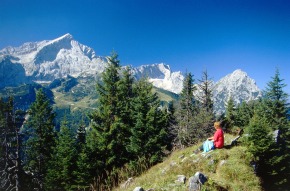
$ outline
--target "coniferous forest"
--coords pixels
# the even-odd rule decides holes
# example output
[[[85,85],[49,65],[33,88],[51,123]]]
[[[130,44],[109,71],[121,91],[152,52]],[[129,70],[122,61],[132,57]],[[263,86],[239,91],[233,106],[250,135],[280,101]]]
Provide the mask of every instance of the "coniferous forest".
[[[145,77],[137,81],[132,77],[130,68],[122,69],[116,53],[112,53],[112,55],[107,57],[108,65],[102,76],[102,80],[96,84],[97,96],[97,106],[95,110],[88,114],[89,125],[81,121],[76,129],[71,127],[69,121],[69,113],[64,114],[60,127],[56,128],[55,120],[56,114],[49,99],[42,89],[36,91],[36,98],[27,111],[15,110],[13,97],[6,99],[0,99],[0,190],[12,191],[49,190],[53,191],[74,190],[111,190],[129,177],[138,176],[154,165],[164,160],[172,151],[191,146],[212,135],[213,131],[212,125],[216,120],[221,121],[225,132],[231,134],[237,129],[243,129],[246,138],[242,143],[248,147],[248,152],[254,156],[257,167],[257,175],[262,179],[261,184],[265,190],[282,190],[289,186],[290,166],[290,132],[288,96],[283,90],[285,86],[277,68],[263,93],[263,97],[258,100],[235,105],[232,99],[228,100],[225,113],[221,115],[216,115],[213,110],[213,104],[210,75],[204,70],[201,79],[195,79],[191,73],[186,74],[183,84],[183,89],[177,100],[161,105],[161,101],[153,91],[153,86]],[[198,87],[203,93],[198,97],[193,96]]]

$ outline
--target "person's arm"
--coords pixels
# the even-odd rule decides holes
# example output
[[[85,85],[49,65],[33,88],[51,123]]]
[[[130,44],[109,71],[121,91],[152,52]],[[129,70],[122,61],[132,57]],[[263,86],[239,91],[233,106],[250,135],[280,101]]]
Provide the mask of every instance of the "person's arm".
[[[210,137],[209,136],[208,140],[214,140],[214,136]]]

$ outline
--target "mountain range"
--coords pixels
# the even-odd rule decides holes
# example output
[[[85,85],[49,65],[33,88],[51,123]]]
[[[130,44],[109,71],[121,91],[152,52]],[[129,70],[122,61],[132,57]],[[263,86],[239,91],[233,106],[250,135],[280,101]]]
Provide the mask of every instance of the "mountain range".
[[[91,79],[95,80],[100,78],[100,74],[104,71],[107,63],[106,57],[98,56],[93,49],[74,40],[73,35],[66,34],[53,40],[45,40],[38,42],[29,42],[17,47],[6,47],[0,51],[0,89],[10,86],[17,86],[34,82],[44,84],[42,83],[50,84],[52,88],[59,80],[70,79],[70,84],[72,87],[67,88],[66,92],[72,91],[73,86],[81,88],[87,83],[87,79]],[[249,77],[245,71],[238,69],[229,74],[218,81],[212,83],[214,106],[216,112],[223,112],[225,109],[225,104],[231,96],[237,105],[243,101],[248,101],[256,99],[262,96],[261,90],[257,86],[254,80]],[[132,67],[132,73],[137,80],[143,77],[148,77],[150,82],[156,87],[177,94],[181,93],[184,76],[180,71],[172,72],[170,66],[163,63],[156,63],[158,64],[144,65],[137,67]]]

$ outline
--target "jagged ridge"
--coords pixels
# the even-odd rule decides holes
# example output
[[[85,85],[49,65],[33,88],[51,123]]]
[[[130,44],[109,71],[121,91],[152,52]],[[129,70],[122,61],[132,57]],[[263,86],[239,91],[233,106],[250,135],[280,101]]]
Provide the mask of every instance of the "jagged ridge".
[[[107,64],[105,57],[97,56],[93,49],[78,42],[70,34],[66,34],[53,40],[46,40],[38,42],[33,42],[25,43],[18,47],[9,47],[5,48],[0,51],[0,76],[1,82],[0,87],[11,86],[15,86],[33,81],[40,82],[46,81],[50,82],[56,79],[66,78],[68,75],[76,78],[81,77],[81,78],[97,76],[103,72]],[[225,104],[228,100],[232,96],[236,104],[246,101],[256,99],[261,96],[261,92],[256,85],[254,80],[249,77],[246,73],[241,70],[236,70],[231,74],[227,75],[216,83],[213,82],[213,95],[215,112],[219,113],[225,111]],[[184,77],[180,71],[176,72],[172,72],[169,66],[163,63],[158,64],[144,65],[132,69],[133,74],[138,80],[142,77],[148,77],[154,86],[179,94],[182,89]],[[10,71],[8,76],[6,70]]]

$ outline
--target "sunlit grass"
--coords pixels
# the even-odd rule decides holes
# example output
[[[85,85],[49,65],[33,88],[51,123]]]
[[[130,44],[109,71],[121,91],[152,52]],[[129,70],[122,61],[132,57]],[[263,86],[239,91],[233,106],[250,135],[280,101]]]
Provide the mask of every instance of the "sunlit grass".
[[[193,154],[193,151],[198,148],[199,144],[180,150],[174,152],[164,160],[165,161],[154,166],[140,176],[138,177],[133,177],[133,181],[128,187],[124,188],[119,187],[114,189],[116,191],[134,190],[135,187],[139,186],[147,190],[152,188],[156,191],[158,190],[179,191],[183,191],[188,189],[188,179],[197,172],[201,172],[208,177],[208,181],[203,185],[202,189],[213,191],[217,190],[250,191],[256,191],[261,190],[259,178],[255,175],[253,170],[250,166],[250,161],[252,160],[252,156],[247,152],[247,148],[242,146],[237,146],[227,149],[223,149],[215,150],[205,154],[200,153],[198,154]],[[187,179],[186,184],[174,182],[176,181],[178,175],[185,175]],[[226,141],[228,144],[233,137],[229,135],[226,135]]]

